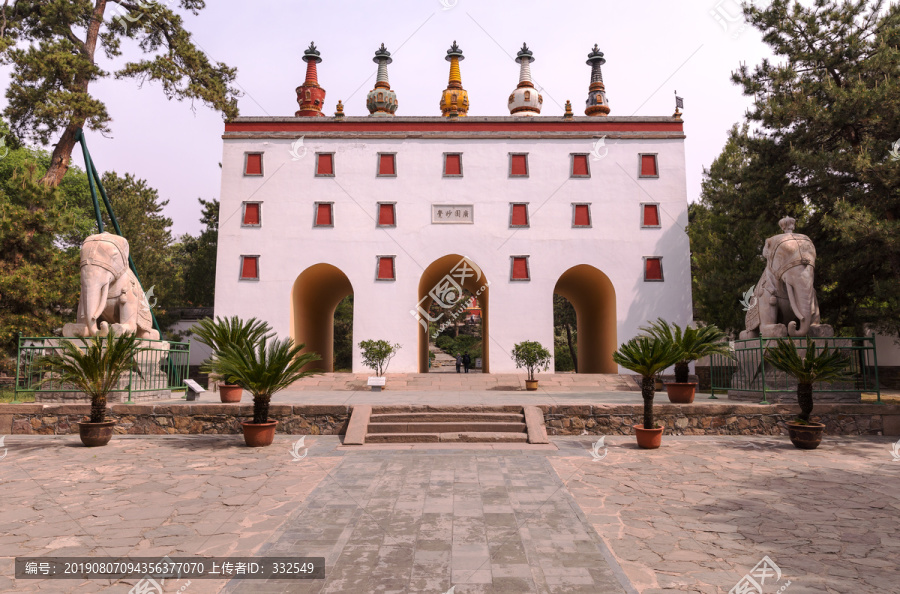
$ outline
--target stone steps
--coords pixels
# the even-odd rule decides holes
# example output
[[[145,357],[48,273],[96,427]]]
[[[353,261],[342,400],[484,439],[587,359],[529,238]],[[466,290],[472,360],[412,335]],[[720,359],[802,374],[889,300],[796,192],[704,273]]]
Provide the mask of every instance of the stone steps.
[[[370,433],[366,435],[366,443],[466,443],[528,443],[528,433],[477,431],[479,432],[453,432],[431,433]]]
[[[377,433],[381,434],[392,433],[426,433],[430,432],[445,433],[466,433],[499,432],[526,433],[527,429],[523,418],[519,423],[511,422],[504,423],[490,422],[472,422],[464,421],[452,422],[416,422],[406,423],[402,422],[386,423],[370,422],[368,426],[368,434]]]
[[[408,423],[441,422],[510,423],[523,422],[523,412],[498,412],[450,411],[437,411],[432,410],[423,412],[387,413],[372,413],[369,423]]]
[[[463,407],[405,406],[402,412],[379,406],[374,411],[371,405],[354,406],[345,436],[344,445],[362,445],[369,443],[533,443],[545,444],[549,443],[542,413],[539,408],[506,405],[494,407],[483,406]]]

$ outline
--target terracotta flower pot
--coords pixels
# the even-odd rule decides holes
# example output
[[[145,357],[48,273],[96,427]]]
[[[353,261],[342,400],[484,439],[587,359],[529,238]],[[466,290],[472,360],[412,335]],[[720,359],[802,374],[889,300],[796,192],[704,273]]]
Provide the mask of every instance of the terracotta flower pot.
[[[536,391],[538,388],[538,380],[526,380],[525,385],[526,383],[526,390],[531,391]]]
[[[219,391],[221,402],[226,403],[235,403],[241,401],[243,390],[240,386],[221,383],[219,385]]]
[[[644,449],[655,449],[660,447],[661,443],[661,438],[664,428],[661,426],[655,429],[644,429],[642,423],[633,426],[636,435],[638,446]]]
[[[107,421],[102,423],[78,422],[80,438],[83,444],[88,447],[106,446],[111,439],[116,421]]]
[[[788,422],[787,425],[789,436],[791,441],[797,448],[809,450],[815,449],[820,445],[825,426],[824,424],[816,423],[803,424]]]
[[[242,422],[242,426],[246,445],[249,447],[262,447],[272,445],[276,430],[277,420],[271,420],[265,423],[257,424],[249,422]]]
[[[697,383],[681,383],[671,382],[666,385],[666,392],[671,403],[692,403],[694,400]]]

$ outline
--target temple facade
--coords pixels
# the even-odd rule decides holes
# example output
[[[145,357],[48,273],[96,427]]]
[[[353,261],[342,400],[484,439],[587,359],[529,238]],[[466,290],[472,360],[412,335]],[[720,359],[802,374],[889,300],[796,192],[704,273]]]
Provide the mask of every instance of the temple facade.
[[[313,45],[306,53],[307,77],[297,91],[301,110],[293,117],[241,117],[225,124],[215,313],[267,320],[281,336],[290,336],[321,355],[323,369],[333,369],[333,310],[344,297],[353,294],[353,371],[364,371],[357,344],[364,339],[385,339],[402,347],[390,366],[390,372],[426,372],[435,329],[470,315],[475,297],[483,330],[483,372],[516,372],[510,353],[517,342],[534,339],[554,351],[553,296],[560,293],[576,309],[579,373],[620,373],[610,354],[642,326],[658,317],[686,325],[692,318],[683,122],[679,114],[657,117],[611,117],[600,67],[605,62],[596,45],[587,57],[591,72],[584,115],[540,116],[543,100],[531,81],[532,52],[526,45],[518,52],[519,82],[510,96],[507,116],[471,116],[459,66],[464,53],[455,41],[445,56],[451,69],[435,116],[399,116],[399,92],[389,85],[390,52],[383,46],[374,53],[379,75],[366,100],[370,117],[345,117],[340,102],[333,117],[322,115],[325,91],[319,84],[315,66],[323,60]]]

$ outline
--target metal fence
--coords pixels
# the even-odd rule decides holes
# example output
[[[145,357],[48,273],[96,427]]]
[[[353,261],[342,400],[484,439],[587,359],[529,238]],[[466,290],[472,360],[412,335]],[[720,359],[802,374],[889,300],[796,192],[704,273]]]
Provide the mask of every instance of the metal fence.
[[[142,345],[147,348],[138,353],[131,370],[122,375],[118,384],[111,392],[129,395],[126,402],[132,402],[132,394],[183,389],[189,376],[190,344],[160,340],[141,340]],[[21,393],[68,393],[79,392],[74,387],[61,381],[57,373],[38,364],[40,359],[59,349],[62,341],[72,341],[77,345],[83,344],[80,338],[36,337],[20,337],[18,348],[15,389],[17,399]]]
[[[767,403],[766,394],[771,393],[795,393],[798,385],[786,374],[779,372],[765,361],[766,348],[777,344],[777,338],[760,338],[730,341],[734,360],[720,354],[711,356],[710,365],[712,398],[716,398],[716,392],[725,393],[729,391],[758,392],[763,403]],[[834,337],[812,339],[817,349],[825,347],[842,353],[849,358],[851,379],[847,381],[815,384],[816,393],[876,392],[877,402],[881,403],[875,342],[874,336],[862,338]],[[806,353],[807,337],[781,338],[781,340],[791,340],[796,346],[801,357]]]

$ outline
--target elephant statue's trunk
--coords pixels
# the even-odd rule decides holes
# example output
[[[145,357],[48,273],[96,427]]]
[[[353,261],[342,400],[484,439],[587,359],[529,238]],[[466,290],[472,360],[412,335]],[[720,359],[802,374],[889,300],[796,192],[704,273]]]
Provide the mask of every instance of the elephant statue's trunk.
[[[109,282],[105,282],[99,287],[95,284],[90,284],[86,287],[82,288],[85,311],[85,321],[87,332],[87,336],[93,336],[99,333],[98,322],[99,318],[102,316],[107,304],[109,289]],[[98,288],[100,289],[97,295]]]
[[[796,289],[792,284],[787,283],[787,291],[790,305],[795,315],[800,322],[798,330],[798,323],[794,321],[789,322],[788,327],[788,334],[792,337],[799,337],[808,335],[812,321],[812,304],[810,301],[805,310],[801,308],[797,302]]]

